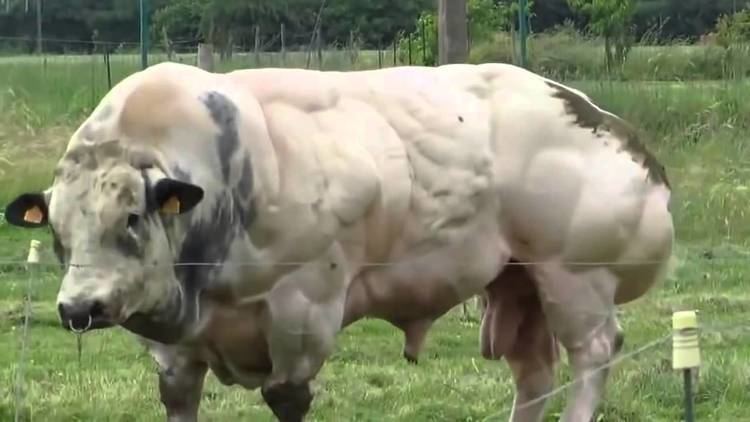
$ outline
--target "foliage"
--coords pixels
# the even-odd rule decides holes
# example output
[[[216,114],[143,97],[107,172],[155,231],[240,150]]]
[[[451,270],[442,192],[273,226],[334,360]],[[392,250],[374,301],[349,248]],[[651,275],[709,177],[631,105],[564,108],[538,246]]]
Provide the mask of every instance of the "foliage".
[[[438,32],[436,11],[432,10],[421,14],[417,20],[414,31],[401,36],[398,42],[398,50],[399,60],[404,63],[409,63],[409,47],[411,50],[412,64],[416,64],[432,66],[438,62]],[[490,0],[467,0],[467,8],[468,29],[471,43],[478,42],[489,39],[496,33],[508,27],[518,6]]]
[[[716,28],[716,38],[718,43],[725,47],[736,44],[750,42],[750,10],[745,10],[729,15],[722,15],[718,20]]]
[[[605,57],[608,70],[612,70],[614,65],[622,65],[629,51],[633,41],[631,31],[631,23],[635,10],[635,0],[567,0],[571,7],[589,17],[589,22],[588,26],[591,31],[604,39]]]
[[[401,36],[397,46],[399,59],[402,63],[409,63],[417,65],[433,66],[437,64],[438,60],[438,39],[437,18],[435,13],[431,13],[423,12],[417,20],[416,29],[414,32]]]
[[[308,47],[323,0],[151,0],[154,48],[160,50],[165,28],[169,37],[180,45],[189,44],[194,48],[196,40],[211,33],[212,24],[217,39],[249,49],[254,45],[255,26],[259,26],[262,46],[267,49],[280,48],[279,27],[283,22],[287,28],[286,47],[291,49]],[[114,43],[132,43],[134,49],[139,40],[138,0],[43,0],[43,34],[45,38],[71,40],[76,42],[45,41],[44,48],[46,52],[93,51],[92,46],[84,43],[91,40],[95,30],[97,39]],[[359,34],[365,49],[389,45],[403,33],[414,33],[419,15],[434,13],[436,0],[325,0],[321,15],[321,34],[325,44],[345,45],[353,32]],[[655,26],[660,28],[660,43],[674,39],[693,39],[713,29],[719,16],[730,14],[737,7],[745,7],[749,0],[632,0],[635,6],[631,27],[636,40]],[[12,49],[22,52],[33,52],[36,31],[34,1],[29,1],[28,11],[25,0],[4,0],[0,5],[0,50],[7,52]],[[584,29],[588,23],[588,17],[572,10],[567,0],[546,0],[534,3],[531,9],[531,28],[537,33],[548,30],[570,19],[578,29]],[[495,8],[505,9],[512,15],[509,22],[515,24],[517,0],[482,0],[473,2],[480,13],[469,12],[473,20],[491,19]],[[502,21],[479,24],[472,29],[471,37],[474,42],[492,35],[482,33],[482,28],[497,28]],[[28,42],[10,42],[1,37],[26,37]]]

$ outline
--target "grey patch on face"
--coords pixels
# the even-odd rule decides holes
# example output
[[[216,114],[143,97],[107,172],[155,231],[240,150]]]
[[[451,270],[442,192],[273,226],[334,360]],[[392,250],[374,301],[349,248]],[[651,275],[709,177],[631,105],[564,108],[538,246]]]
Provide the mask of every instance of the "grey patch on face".
[[[127,233],[118,233],[115,239],[115,245],[117,250],[125,256],[131,258],[135,258],[139,260],[143,259],[144,255],[143,251],[138,241],[134,237]]]
[[[88,123],[82,128],[80,136],[84,139],[87,140],[93,140],[93,130],[90,123]]]
[[[67,259],[67,255],[61,241],[60,237],[54,229],[50,223],[49,227],[51,235],[53,242],[53,250],[54,254],[58,260],[61,265],[65,265]]]
[[[231,160],[239,144],[239,137],[237,127],[237,123],[238,109],[234,103],[221,93],[215,92],[211,92],[201,99],[207,108],[213,120],[220,130],[218,137],[217,147],[220,162],[225,183],[229,183],[229,177],[231,166]]]
[[[98,111],[94,117],[95,120],[100,122],[106,120],[111,116],[113,112],[113,107],[110,105],[112,104],[108,104]]]
[[[187,183],[191,183],[192,181],[191,175],[186,171],[179,166],[180,165],[176,165],[172,167],[172,172],[175,178],[179,180]]]
[[[663,184],[669,188],[671,187],[664,167],[651,152],[647,150],[641,141],[637,130],[626,121],[618,117],[609,115],[601,112],[582,96],[559,84],[548,81],[545,83],[556,92],[552,96],[564,101],[566,113],[576,118],[574,123],[583,128],[589,128],[595,133],[602,129],[609,132],[622,141],[622,149],[628,152],[637,159],[648,172],[649,177],[653,182]]]

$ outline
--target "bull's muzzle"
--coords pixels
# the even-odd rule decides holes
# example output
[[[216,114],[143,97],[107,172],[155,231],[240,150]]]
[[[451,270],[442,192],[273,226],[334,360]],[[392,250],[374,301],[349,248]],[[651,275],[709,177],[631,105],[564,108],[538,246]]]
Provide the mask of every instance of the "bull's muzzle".
[[[103,304],[98,301],[84,301],[72,303],[58,303],[58,310],[62,326],[68,330],[76,332],[83,332],[94,329],[110,327],[114,324],[111,321],[106,315]]]

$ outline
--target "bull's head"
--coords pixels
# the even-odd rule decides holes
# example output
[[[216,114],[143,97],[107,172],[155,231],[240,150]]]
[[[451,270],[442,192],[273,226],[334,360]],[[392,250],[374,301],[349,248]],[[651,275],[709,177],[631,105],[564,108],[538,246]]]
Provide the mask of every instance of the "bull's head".
[[[13,225],[30,228],[48,226],[53,234],[55,255],[67,267],[57,298],[57,306],[63,327],[76,330],[102,328],[124,323],[136,314],[148,314],[179,294],[174,277],[174,242],[169,238],[173,220],[197,205],[203,198],[203,188],[167,176],[158,166],[137,164],[117,142],[74,147],[63,156],[57,167],[52,186],[43,192],[21,194],[6,207],[6,220]]]

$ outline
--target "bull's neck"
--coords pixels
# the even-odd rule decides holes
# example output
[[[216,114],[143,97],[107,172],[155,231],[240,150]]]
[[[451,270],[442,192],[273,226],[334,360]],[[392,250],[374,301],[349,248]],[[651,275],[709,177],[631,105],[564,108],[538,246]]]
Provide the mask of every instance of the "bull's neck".
[[[198,310],[195,301],[189,301],[184,292],[175,281],[166,298],[150,312],[138,312],[134,314],[122,325],[125,329],[150,340],[165,344],[175,344],[185,337],[196,318]]]

